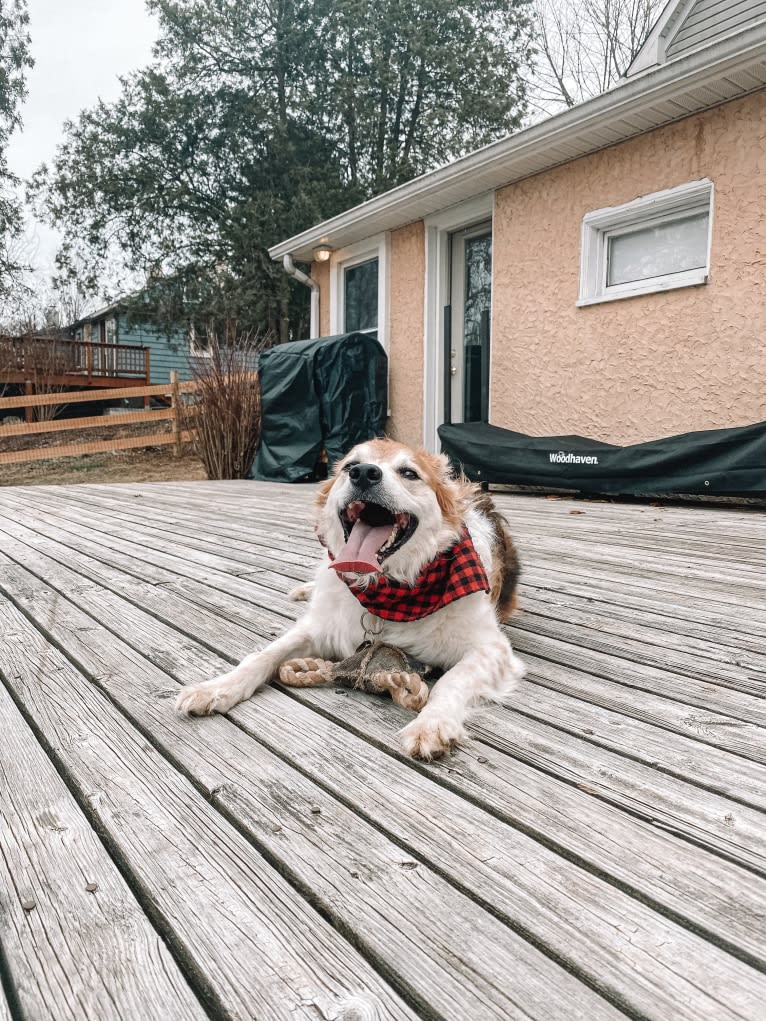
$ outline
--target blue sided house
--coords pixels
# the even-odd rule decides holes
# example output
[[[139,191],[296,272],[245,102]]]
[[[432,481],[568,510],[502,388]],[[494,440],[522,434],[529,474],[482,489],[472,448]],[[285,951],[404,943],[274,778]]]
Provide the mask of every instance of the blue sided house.
[[[167,330],[136,318],[135,313],[131,315],[123,302],[117,301],[73,323],[67,331],[73,340],[90,347],[92,360],[114,378],[129,376],[151,384],[169,383],[171,370],[177,370],[180,380],[191,379],[190,359],[207,353],[197,349],[187,327],[180,325],[169,334]]]

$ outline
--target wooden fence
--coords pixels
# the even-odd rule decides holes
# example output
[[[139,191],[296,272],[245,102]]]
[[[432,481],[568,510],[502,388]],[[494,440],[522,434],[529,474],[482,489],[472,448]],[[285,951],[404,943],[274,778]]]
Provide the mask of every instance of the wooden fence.
[[[136,387],[116,388],[0,398],[0,420],[10,411],[31,407],[51,407],[81,402],[110,401],[121,398],[137,398],[166,397],[170,402],[168,407],[148,410],[127,411],[119,414],[0,425],[0,439],[48,433],[66,432],[122,426],[139,423],[171,422],[171,430],[90,442],[79,442],[14,451],[0,451],[0,465],[133,449],[149,446],[173,445],[176,455],[181,454],[182,444],[191,438],[191,433],[183,429],[181,409],[181,395],[196,392],[197,382],[179,382],[174,371],[170,383]]]

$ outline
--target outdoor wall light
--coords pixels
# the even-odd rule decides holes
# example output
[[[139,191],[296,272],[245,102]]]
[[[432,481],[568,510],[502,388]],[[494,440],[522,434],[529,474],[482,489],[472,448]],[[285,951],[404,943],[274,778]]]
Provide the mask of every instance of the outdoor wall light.
[[[314,260],[318,262],[325,262],[329,260],[333,251],[332,247],[326,244],[322,244],[313,250]]]

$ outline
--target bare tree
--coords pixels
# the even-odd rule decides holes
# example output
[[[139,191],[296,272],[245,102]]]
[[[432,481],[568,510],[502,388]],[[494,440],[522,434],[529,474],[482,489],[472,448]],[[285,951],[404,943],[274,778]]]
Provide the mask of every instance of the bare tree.
[[[71,372],[75,365],[75,354],[71,344],[54,336],[23,337],[22,344],[26,379],[32,386],[32,392],[38,396],[58,394],[63,393],[69,385],[64,381],[66,372]],[[37,421],[51,421],[59,415],[63,406],[53,403],[36,406],[35,415]]]
[[[535,0],[535,17],[537,24],[537,57],[530,84],[530,106],[533,120],[559,112],[605,91],[624,74],[646,37],[666,0]]]

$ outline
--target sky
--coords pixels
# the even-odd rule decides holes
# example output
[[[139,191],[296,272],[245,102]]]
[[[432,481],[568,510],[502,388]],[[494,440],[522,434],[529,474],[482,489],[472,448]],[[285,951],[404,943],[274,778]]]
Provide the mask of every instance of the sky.
[[[157,30],[156,23],[145,10],[144,0],[28,0],[32,54],[36,63],[28,77],[28,97],[23,108],[23,131],[14,134],[8,149],[9,165],[17,175],[26,179],[41,163],[50,161],[63,137],[63,123],[68,118],[75,118],[81,109],[93,106],[99,98],[109,101],[117,97],[120,90],[118,77],[143,66],[149,61]],[[56,235],[41,224],[33,227],[39,243],[35,261],[38,269],[44,271],[52,262],[56,247]]]

